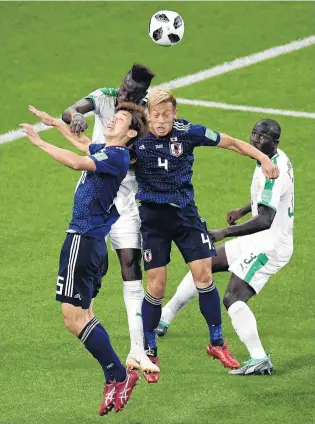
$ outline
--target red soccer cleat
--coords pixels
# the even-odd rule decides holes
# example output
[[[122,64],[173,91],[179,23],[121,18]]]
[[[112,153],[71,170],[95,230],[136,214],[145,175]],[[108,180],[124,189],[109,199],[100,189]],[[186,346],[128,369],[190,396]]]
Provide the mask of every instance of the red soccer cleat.
[[[151,384],[152,383],[157,383],[160,377],[160,370],[158,370],[158,372],[149,369],[151,368],[147,367],[147,369],[143,369],[143,375],[146,381]],[[153,350],[148,349],[147,351],[146,349],[146,354],[150,361],[157,367],[159,367],[159,360],[158,356],[154,356]]]
[[[212,346],[210,343],[207,347],[207,352],[208,356],[213,358],[214,359],[218,359],[224,366],[224,367],[232,369],[236,369],[240,367],[239,363],[229,351],[227,342],[226,340],[222,346]]]
[[[112,410],[115,405],[116,386],[116,382],[111,382],[109,383],[104,385],[103,399],[99,410],[99,415],[102,416],[106,415]]]
[[[139,379],[138,373],[136,371],[132,370],[127,370],[127,374],[126,379],[122,382],[117,382],[116,384],[115,407],[115,412],[118,412],[124,408],[124,407],[128,402],[130,398],[132,392],[136,384]]]

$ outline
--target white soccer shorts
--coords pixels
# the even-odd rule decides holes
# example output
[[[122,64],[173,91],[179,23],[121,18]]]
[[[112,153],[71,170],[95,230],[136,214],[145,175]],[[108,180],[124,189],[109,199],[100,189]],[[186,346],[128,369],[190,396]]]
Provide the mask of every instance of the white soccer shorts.
[[[257,295],[265,285],[271,276],[277,272],[290,261],[293,251],[289,246],[287,250],[276,251],[271,254],[264,253],[263,248],[257,242],[257,237],[255,241],[249,236],[245,236],[236,238],[225,243],[225,249],[229,267],[229,271],[234,274],[247,283],[255,290]]]
[[[140,221],[139,214],[134,213],[128,214],[123,214],[111,228],[109,236],[113,250],[130,248],[137,249],[141,249]]]

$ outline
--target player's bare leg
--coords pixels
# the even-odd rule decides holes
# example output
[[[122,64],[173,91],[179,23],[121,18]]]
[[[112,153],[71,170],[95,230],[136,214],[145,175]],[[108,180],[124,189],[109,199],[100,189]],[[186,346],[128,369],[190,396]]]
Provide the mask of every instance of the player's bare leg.
[[[232,275],[224,296],[223,302],[231,318],[233,326],[240,339],[245,345],[250,355],[250,359],[244,363],[244,366],[237,370],[233,370],[228,373],[231,375],[263,375],[261,374],[271,375],[273,368],[272,362],[270,360],[263,347],[258,334],[256,319],[253,313],[247,304],[248,300],[255,295],[254,289],[248,284],[234,274]]]
[[[207,348],[207,354],[214,359],[219,359],[224,366],[230,368],[239,368],[239,363],[238,362],[229,351],[227,344],[223,339],[222,331],[221,308],[219,294],[212,279],[212,262],[211,258],[207,258],[194,261],[189,263],[190,268],[194,279],[195,284],[199,293],[199,304],[200,310],[206,321],[210,332],[210,343]]]
[[[156,332],[158,336],[164,336],[168,330],[171,323],[180,310],[181,310],[191,302],[194,298],[198,296],[198,292],[191,272],[189,272],[184,278],[177,288],[175,295],[171,299],[162,309],[162,314],[161,319],[157,328]],[[228,271],[228,264],[225,251],[224,245],[220,245],[216,250],[217,256],[212,257],[212,273]]]

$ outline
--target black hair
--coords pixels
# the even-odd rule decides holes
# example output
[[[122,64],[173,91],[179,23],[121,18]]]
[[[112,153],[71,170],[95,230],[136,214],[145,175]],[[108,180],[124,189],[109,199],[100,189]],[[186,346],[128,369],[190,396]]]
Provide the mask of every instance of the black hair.
[[[277,140],[279,140],[281,133],[281,128],[278,122],[274,120],[270,119],[264,119],[259,121],[255,124],[254,129],[260,132],[270,135]]]
[[[131,75],[133,80],[138,83],[145,85],[149,87],[153,78],[155,77],[155,74],[146,66],[142,64],[134,64],[131,70]]]
[[[131,123],[129,128],[137,131],[137,135],[133,138],[131,140],[128,145],[140,138],[146,135],[149,131],[149,125],[146,112],[144,108],[133,103],[129,102],[123,102],[118,105],[115,109],[115,113],[121,110],[129,112],[131,115]]]

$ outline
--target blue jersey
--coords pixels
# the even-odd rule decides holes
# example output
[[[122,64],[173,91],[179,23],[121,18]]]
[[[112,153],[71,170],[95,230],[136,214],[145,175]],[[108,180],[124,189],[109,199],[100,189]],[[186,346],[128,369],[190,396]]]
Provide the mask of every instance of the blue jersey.
[[[122,181],[126,176],[129,166],[130,161],[129,156],[129,149],[125,147],[115,146],[105,147],[105,144],[92,144],[89,146],[90,152],[90,157],[95,163],[96,167],[96,171],[87,171],[83,172],[77,186],[74,199],[72,218],[67,232],[75,232],[99,239],[104,238],[109,231],[111,227],[118,219],[119,215],[113,203]]]
[[[163,137],[158,137],[150,133],[146,136],[135,142],[134,146],[137,158],[135,170],[138,187],[137,200],[161,204],[171,204],[182,208],[194,200],[194,192],[192,182],[194,156],[193,152],[195,147],[202,146],[217,146],[220,140],[220,134],[205,127],[200,125],[195,125],[183,119],[175,119],[172,131],[167,135]]]

